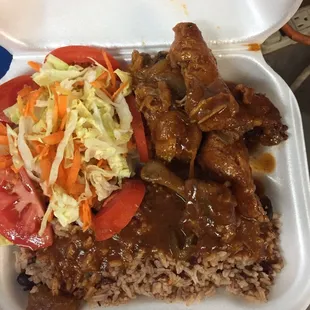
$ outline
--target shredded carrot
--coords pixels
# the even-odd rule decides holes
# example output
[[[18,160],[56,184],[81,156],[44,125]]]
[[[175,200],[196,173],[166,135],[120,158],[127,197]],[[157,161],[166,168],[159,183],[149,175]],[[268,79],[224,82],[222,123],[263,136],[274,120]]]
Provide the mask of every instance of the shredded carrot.
[[[92,81],[91,85],[96,88],[101,90],[103,92],[111,99],[112,99],[112,95],[109,92],[105,87],[104,83],[102,81],[98,80],[97,80],[93,82]]]
[[[39,159],[43,159],[41,158],[48,156],[49,150],[49,145],[44,145],[44,146],[39,154]]]
[[[66,179],[68,171],[69,170],[65,169],[64,165],[64,161],[63,159],[59,167],[58,172],[58,176],[56,182],[59,185],[63,188],[66,189]]]
[[[99,89],[106,94],[111,100],[112,98],[112,97],[110,93],[104,88]]]
[[[53,161],[54,161],[56,154],[56,150],[54,146],[50,146],[49,148],[48,155],[45,157],[44,157],[39,161],[41,170],[41,179],[44,181],[48,181]]]
[[[0,135],[7,135],[7,130],[5,125],[2,124],[4,123],[0,123]]]
[[[96,80],[90,84],[92,85],[92,86],[96,88],[100,88],[99,89],[103,87],[101,86],[103,86],[101,82],[97,80]]]
[[[57,130],[58,114],[58,103],[55,99],[54,103],[53,118],[53,129],[56,130]]]
[[[65,95],[59,95],[58,98],[58,115],[61,119],[62,118],[66,115],[67,111],[67,98],[69,98]]]
[[[54,212],[52,211],[49,216],[48,218],[48,222],[51,222],[53,220],[54,216]]]
[[[100,81],[104,81],[105,82],[108,77],[108,73],[109,72],[105,71],[95,80]]]
[[[56,156],[56,146],[51,146],[49,147],[48,158],[49,158],[51,162],[53,162]]]
[[[112,100],[114,100],[120,93],[126,86],[127,88],[128,82],[128,81],[124,83],[118,88],[119,89],[115,92],[114,93],[112,97]]]
[[[22,98],[30,94],[32,90],[32,88],[30,86],[26,85],[25,85],[23,89],[22,89],[18,92],[18,96],[20,96]]]
[[[8,139],[8,137],[3,135],[1,135],[0,138],[0,144],[3,145],[8,145],[9,144]]]
[[[52,165],[52,161],[47,157],[43,157],[39,162],[41,170],[41,177],[42,181],[48,181],[49,179],[51,169]]]
[[[88,201],[83,201],[80,206],[80,217],[83,223],[83,229],[84,233],[88,228],[90,228],[92,220],[91,209],[89,204]]]
[[[66,185],[68,186],[66,186],[68,190],[71,190],[72,187],[76,182],[81,166],[81,156],[80,152],[79,147],[75,147],[74,156],[73,160],[72,165],[69,170]]]
[[[102,51],[103,57],[106,64],[106,65],[111,77],[111,88],[112,92],[115,92],[116,88],[116,77],[111,63],[106,52],[103,49]]]
[[[61,129],[61,131],[65,129],[67,118],[67,114],[65,114],[61,121],[61,123],[59,129],[60,131]]]
[[[21,96],[18,96],[17,99],[17,104],[20,115],[23,115],[24,113],[24,106],[23,101]]]
[[[71,187],[72,188],[68,191],[71,196],[73,196],[73,198],[77,199],[83,192],[84,194],[85,189],[85,185],[83,184],[81,184],[77,182]]]
[[[43,65],[37,62],[32,61],[28,61],[28,65],[34,70],[36,71],[40,71],[40,70],[42,66]]]
[[[32,91],[29,96],[28,101],[25,108],[24,115],[26,116],[30,116],[32,117],[34,121],[38,121],[38,120],[34,113],[34,107],[37,99],[38,99],[42,92],[42,90],[41,88],[35,91]]]
[[[26,103],[26,105],[24,109],[24,113],[23,111],[24,116],[28,116],[29,115],[29,111],[30,107],[28,103]]]
[[[64,135],[64,131],[59,131],[57,132],[56,132],[47,136],[42,139],[44,143],[48,144],[49,145],[54,145],[59,144],[62,139],[63,139]]]

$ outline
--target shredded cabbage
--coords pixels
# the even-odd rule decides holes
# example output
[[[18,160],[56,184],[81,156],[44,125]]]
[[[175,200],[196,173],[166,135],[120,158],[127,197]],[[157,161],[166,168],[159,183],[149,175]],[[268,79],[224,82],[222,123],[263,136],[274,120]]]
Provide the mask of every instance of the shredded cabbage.
[[[115,107],[120,119],[120,129],[124,130],[125,131],[131,131],[132,133],[131,125],[132,119],[133,119],[127,103],[123,95],[121,93],[117,98]]]
[[[111,179],[114,175],[111,171],[106,171],[94,165],[87,165],[85,172],[87,178],[94,187],[95,187],[96,193],[98,196],[98,200],[101,201],[106,198],[115,190],[119,189],[119,187],[108,182],[107,179]]]
[[[69,66],[68,64],[51,54],[49,54],[46,59],[46,64],[49,64],[53,67],[58,70],[68,70]]]
[[[79,203],[92,197],[93,193],[91,191],[89,183],[85,174],[84,177],[85,189],[84,193],[83,193],[79,196],[78,201]]]
[[[54,212],[54,214],[58,219],[61,225],[64,227],[71,223],[76,221],[79,217],[79,205],[77,201],[72,197],[65,192],[62,188],[57,185],[56,184],[53,188],[53,193],[52,198],[50,201],[50,205],[52,209]]]
[[[112,157],[119,155],[126,152],[126,147],[115,146],[111,145],[107,142],[100,140],[96,138],[88,138],[84,140],[84,144],[86,148],[85,155],[85,160],[87,163],[90,159],[94,158],[98,160],[103,159],[107,160]]]
[[[129,168],[128,164],[126,160],[122,155],[118,154],[118,155],[111,157],[107,159],[110,167],[115,174],[119,179],[131,177],[131,172]]]
[[[34,134],[42,134],[46,132],[47,130],[47,126],[46,122],[42,119],[40,119],[37,123],[33,125],[32,130]]]
[[[114,72],[120,79],[122,83],[128,83],[128,85],[123,89],[121,93],[122,93],[124,97],[128,96],[131,93],[132,89],[132,79],[131,75],[127,72],[125,72],[119,69],[116,69]]]
[[[46,136],[50,135],[52,133],[53,127],[53,113],[55,105],[54,100],[51,98],[49,98],[48,101],[48,106],[46,112],[46,120],[45,118],[46,126]]]
[[[7,108],[3,111],[4,113],[13,123],[18,124],[19,122],[20,116],[21,116],[19,112],[18,105],[16,102],[15,104],[10,107]],[[18,100],[21,100],[19,97]]]
[[[16,132],[7,124],[6,126],[7,130],[7,135],[9,143],[9,151],[12,158],[13,163],[16,169],[20,169],[24,164],[23,165],[23,161],[19,154],[18,150],[17,141],[18,136]]]
[[[64,156],[64,152],[67,145],[74,130],[75,129],[78,117],[77,111],[71,111],[68,118],[66,126],[66,130],[65,130],[63,139],[62,140],[59,144],[57,148],[56,156],[52,164],[49,180],[49,185],[53,185],[56,181],[57,180],[59,167]]]
[[[67,144],[65,148],[64,159],[64,166],[66,169],[70,167],[72,165],[72,161],[74,156],[74,142],[72,136],[70,136]]]
[[[25,138],[26,136],[27,135],[32,133],[33,121],[31,117],[24,117],[24,116],[20,118],[19,126],[19,130],[17,143],[19,152],[22,158],[25,165],[25,167],[28,171],[32,171],[33,169],[34,158]]]
[[[44,232],[46,228],[49,216],[53,212],[55,216],[63,227],[66,227],[67,225],[76,221],[79,219],[79,206],[78,202],[72,197],[65,192],[61,187],[57,185],[53,185],[52,190],[52,195],[49,204],[48,208],[42,220],[39,232],[40,237]]]
[[[83,71],[76,70],[74,69],[65,71],[61,70],[53,69],[41,69],[41,71],[33,74],[33,80],[40,86],[47,86],[55,82],[60,82],[65,79],[73,79],[83,75]]]

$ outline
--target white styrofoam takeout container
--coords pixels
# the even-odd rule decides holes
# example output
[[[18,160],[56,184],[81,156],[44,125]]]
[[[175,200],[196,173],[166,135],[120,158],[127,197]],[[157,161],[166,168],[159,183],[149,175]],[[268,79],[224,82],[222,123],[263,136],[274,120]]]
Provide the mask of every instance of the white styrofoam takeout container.
[[[179,303],[167,304],[151,299],[140,298],[116,309],[141,310],[147,307],[151,310],[164,309],[178,310],[183,309],[219,309],[304,310],[310,303],[310,265],[307,261],[310,257],[310,221],[308,203],[310,203],[308,170],[301,118],[297,102],[292,92],[282,79],[266,64],[260,51],[248,51],[248,43],[261,43],[290,19],[300,5],[301,0],[161,0],[154,1],[140,0],[125,1],[119,0],[65,0],[42,1],[38,0],[0,0],[0,44],[9,50],[14,56],[10,69],[1,82],[29,71],[27,64],[28,60],[42,61],[48,51],[60,46],[76,44],[102,46],[108,48],[116,57],[129,60],[133,48],[148,52],[154,52],[168,48],[173,39],[172,26],[181,21],[192,21],[197,23],[217,58],[220,71],[224,79],[248,84],[260,92],[266,93],[280,111],[289,129],[289,139],[284,143],[270,149],[277,161],[277,167],[274,173],[262,177],[276,211],[282,214],[281,243],[286,266],[277,278],[268,303],[260,305],[249,304],[238,298],[221,294],[189,307]],[[0,307],[4,310],[18,310],[25,309],[27,296],[17,284],[15,279],[13,247],[1,247],[0,252]]]

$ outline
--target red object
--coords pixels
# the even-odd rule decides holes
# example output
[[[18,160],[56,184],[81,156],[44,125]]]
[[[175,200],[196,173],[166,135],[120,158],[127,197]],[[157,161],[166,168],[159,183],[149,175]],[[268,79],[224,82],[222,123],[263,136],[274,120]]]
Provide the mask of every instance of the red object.
[[[90,58],[95,60],[102,65],[106,67],[106,65],[101,48],[90,47],[86,46],[72,45],[73,46],[68,46],[57,48],[49,53],[69,64],[80,64],[80,65],[92,63],[94,62]],[[114,70],[119,68],[119,64],[117,60],[107,53],[107,55],[111,63]]]
[[[17,99],[17,95],[20,90],[26,85],[27,85],[33,88],[33,89],[37,89],[38,85],[33,81],[30,75],[23,75],[12,79],[5,83],[0,85],[0,122],[3,122],[10,123],[10,120],[4,115],[3,110],[4,110],[9,107],[16,103]]]
[[[306,45],[310,45],[310,37],[309,35],[305,35],[299,32],[292,28],[289,24],[286,24],[281,28],[284,33],[290,38],[295,41]]]
[[[127,226],[130,221],[137,211],[144,197],[145,193],[145,186],[143,182],[139,180],[127,180],[123,185],[122,189],[118,192],[117,192],[106,200],[98,214],[93,218],[93,225],[96,237],[96,240],[100,241],[105,240],[110,238],[114,235],[120,232],[123,228]]]
[[[14,244],[34,250],[50,246],[53,242],[53,235],[51,227],[49,223],[42,237],[38,236],[42,218],[44,215],[44,208],[35,190],[31,180],[29,178],[24,168],[21,169],[19,174],[15,174],[9,167],[8,169],[0,170],[0,234],[10,241]]]
[[[147,162],[149,158],[148,154],[148,150],[145,133],[144,127],[141,114],[138,110],[136,104],[136,102],[134,96],[130,95],[131,96],[126,97],[127,102],[131,113],[133,117],[132,126],[135,140],[141,163],[142,162]]]

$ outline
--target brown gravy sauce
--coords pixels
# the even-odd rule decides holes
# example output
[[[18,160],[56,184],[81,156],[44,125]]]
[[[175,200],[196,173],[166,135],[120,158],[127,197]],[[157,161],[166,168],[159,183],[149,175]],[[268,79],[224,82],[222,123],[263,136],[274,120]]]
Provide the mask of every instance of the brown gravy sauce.
[[[63,279],[74,278],[82,274],[103,271],[108,267],[112,265],[126,266],[126,262],[131,261],[142,249],[147,257],[152,257],[152,253],[160,251],[178,259],[189,260],[203,254],[224,250],[233,253],[246,254],[263,261],[272,259],[268,249],[267,234],[273,230],[271,222],[261,223],[238,217],[234,239],[225,242],[207,232],[211,227],[206,227],[206,233],[202,233],[199,238],[189,238],[181,228],[180,222],[187,206],[184,201],[172,191],[160,186],[147,184],[147,192],[144,200],[132,221],[119,234],[108,240],[99,242],[95,241],[94,235],[90,230],[84,233],[78,228],[67,238],[56,238],[52,246],[46,249],[38,251],[38,259],[46,255]]]

